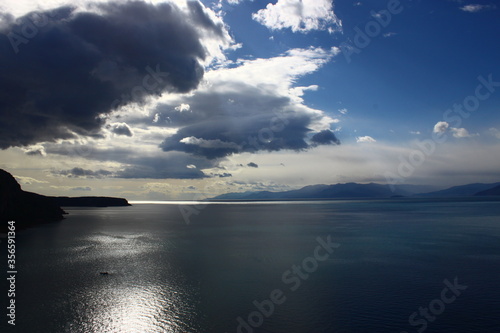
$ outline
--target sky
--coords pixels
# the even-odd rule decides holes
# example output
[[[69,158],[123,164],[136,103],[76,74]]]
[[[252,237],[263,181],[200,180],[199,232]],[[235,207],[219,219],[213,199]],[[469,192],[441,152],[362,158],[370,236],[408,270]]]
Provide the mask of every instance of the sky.
[[[130,200],[196,200],[224,193],[261,190],[282,191],[314,184],[363,183],[435,185],[441,188],[473,182],[500,182],[500,44],[500,6],[494,1],[442,0],[430,1],[412,0],[366,1],[292,0],[121,1],[4,0],[0,5],[0,167],[12,173],[26,190],[43,194],[71,196],[103,195],[125,197]]]

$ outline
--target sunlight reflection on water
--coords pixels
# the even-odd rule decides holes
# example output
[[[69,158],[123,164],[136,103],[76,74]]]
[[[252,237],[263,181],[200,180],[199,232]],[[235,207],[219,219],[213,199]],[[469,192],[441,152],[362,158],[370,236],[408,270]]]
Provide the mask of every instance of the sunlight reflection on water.
[[[75,247],[79,261],[90,262],[94,263],[95,267],[106,274],[92,276],[100,285],[100,289],[94,286],[79,294],[72,296],[81,315],[66,325],[65,332],[74,332],[97,333],[108,332],[112,333],[167,332],[184,332],[196,330],[191,325],[194,314],[192,296],[196,291],[186,285],[169,264],[165,263],[169,260],[164,256],[165,262],[161,265],[151,265],[150,260],[161,249],[154,235],[146,234],[115,233],[95,233],[85,238],[86,247]]]
[[[64,222],[23,231],[19,240],[18,253],[23,273],[19,275],[17,298],[20,319],[16,327],[16,332],[45,333],[157,333],[163,332],[218,333],[237,331],[237,316],[247,316],[256,310],[254,300],[260,302],[268,298],[273,289],[278,288],[286,292],[287,302],[277,307],[256,332],[399,332],[408,327],[408,316],[421,305],[429,304],[441,287],[443,279],[456,277],[472,286],[447,312],[432,324],[432,331],[447,332],[463,331],[463,314],[478,319],[465,326],[468,332],[498,332],[498,281],[499,207],[497,202],[483,202],[479,208],[477,203],[417,200],[411,201],[384,201],[313,203],[298,206],[286,204],[210,205],[188,225],[183,221],[178,205],[137,205],[130,207],[94,209],[69,209],[70,214]],[[283,273],[312,252],[317,237],[329,235],[343,246],[327,261],[294,293],[282,279]],[[2,327],[0,323],[0,332],[12,332]]]
[[[181,323],[179,313],[186,314],[187,304],[184,304],[182,294],[174,290],[165,290],[158,286],[130,286],[118,289],[109,288],[100,292],[99,294],[90,295],[88,302],[94,304],[93,310],[88,312],[88,317],[75,324],[84,332],[114,332],[118,333],[129,332],[184,332],[186,322],[184,317]]]

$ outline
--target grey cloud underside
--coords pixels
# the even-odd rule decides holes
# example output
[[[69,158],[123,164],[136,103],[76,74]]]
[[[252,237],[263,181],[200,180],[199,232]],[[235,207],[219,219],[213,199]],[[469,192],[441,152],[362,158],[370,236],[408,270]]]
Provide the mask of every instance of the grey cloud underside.
[[[212,177],[199,170],[213,168],[218,164],[216,160],[210,161],[206,159],[178,152],[165,153],[158,156],[139,156],[134,148],[109,148],[107,149],[97,148],[91,145],[87,145],[76,147],[69,144],[46,144],[46,153],[51,154],[65,156],[69,158],[83,156],[85,159],[95,161],[94,165],[98,165],[102,162],[107,162],[111,161],[120,163],[123,166],[118,170],[105,170],[101,169],[93,171],[81,168],[74,168],[70,170],[64,170],[57,172],[57,174],[69,177],[101,178],[105,177],[135,179],[141,178],[150,179],[198,179]],[[188,168],[187,165],[196,165],[198,168]]]
[[[241,82],[234,81],[230,82],[217,82],[213,88],[206,91],[197,91],[195,95],[186,97],[183,102],[190,105],[190,111],[180,111],[175,108],[178,105],[160,105],[157,110],[160,117],[157,126],[168,126],[179,127],[192,125],[200,122],[212,120],[214,118],[236,118],[233,120],[249,118],[263,114],[270,114],[276,111],[280,111],[290,106],[291,101],[289,97],[269,93],[251,85]],[[270,125],[266,123],[266,128]]]
[[[203,35],[224,39],[223,26],[215,23],[206,15],[199,2],[189,2],[187,12],[181,10],[173,4],[165,3],[154,5],[139,1],[126,2],[114,2],[93,5],[100,12],[76,12],[73,8],[65,7],[36,14],[47,19],[34,36],[17,45],[19,53],[15,52],[9,38],[15,35],[24,38],[22,34],[26,22],[30,22],[35,13],[28,14],[16,22],[12,20],[0,28],[0,148],[29,145],[40,142],[71,138],[76,134],[87,136],[99,137],[103,119],[99,116],[109,113],[118,106],[131,102],[131,93],[135,87],[144,88],[144,78],[152,72],[161,73],[147,79],[147,88],[134,95],[133,102],[142,103],[149,95],[158,95],[165,91],[187,92],[197,87],[204,73],[200,61],[208,56],[202,42]],[[9,15],[4,15],[5,22]]]
[[[198,169],[186,168],[186,161],[181,158],[177,159],[171,157],[167,159],[162,159],[154,158],[142,159],[139,161],[132,161],[133,164],[116,173],[115,177],[119,178],[138,179],[136,178],[153,179],[195,179],[208,178],[210,177]]]
[[[110,171],[105,170],[101,169],[95,171],[81,168],[77,167],[74,168],[69,170],[62,170],[54,173],[59,175],[66,176],[72,178],[102,178],[107,177],[112,175],[112,172]]]
[[[132,131],[130,128],[127,124],[123,123],[124,124],[116,124],[112,126],[111,127],[111,131],[116,134],[118,135],[122,135],[130,137],[134,136],[133,135]]]
[[[163,141],[160,146],[165,151],[181,151],[211,159],[219,158],[238,153],[263,151],[278,151],[283,149],[302,150],[321,144],[336,144],[340,143],[332,132],[319,134],[313,137],[316,141],[308,142],[308,135],[314,122],[319,120],[324,116],[304,111],[300,106],[293,103],[289,97],[276,95],[243,83],[236,85],[231,82],[231,87],[220,87],[214,91],[198,93],[184,100],[190,105],[190,110],[181,112],[175,109],[175,105],[161,105],[157,111],[160,115],[159,126],[167,126],[180,127],[177,133]],[[211,148],[207,142],[212,142]],[[203,144],[196,143],[197,140]]]
[[[221,158],[235,153],[250,152],[256,152],[260,150],[277,151],[283,149],[290,149],[299,150],[308,148],[308,144],[304,140],[306,133],[310,131],[307,126],[310,120],[304,116],[287,118],[287,124],[282,131],[272,131],[269,127],[270,123],[275,116],[271,114],[267,115],[262,114],[251,117],[243,118],[225,118],[215,119],[188,126],[182,128],[174,135],[164,140],[160,147],[165,151],[181,151],[199,156],[203,156],[209,159]],[[187,137],[194,137],[209,141],[219,140],[221,142],[226,144],[219,147],[208,147],[196,144],[184,143],[180,141]],[[228,143],[236,144],[239,147],[229,147]]]
[[[340,145],[340,141],[331,130],[324,130],[315,134],[311,139],[313,145],[338,144],[336,145]]]

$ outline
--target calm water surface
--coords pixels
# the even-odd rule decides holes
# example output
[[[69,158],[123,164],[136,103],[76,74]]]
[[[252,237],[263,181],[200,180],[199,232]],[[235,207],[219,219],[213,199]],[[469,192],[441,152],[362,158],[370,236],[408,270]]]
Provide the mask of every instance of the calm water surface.
[[[103,208],[66,208],[70,214],[64,221],[19,232],[17,236],[17,317],[15,330],[6,325],[6,316],[2,320],[1,332],[55,333],[60,332],[102,333],[155,332],[271,332],[275,333],[370,332],[500,332],[500,202],[489,200],[478,201],[407,200],[347,201],[295,203],[210,204],[185,223],[177,204],[137,204],[131,207]],[[447,279],[452,285],[456,277],[460,289],[445,292],[446,304],[441,296]],[[318,238],[339,244],[331,254],[320,245]],[[269,307],[272,291],[280,290],[279,304]],[[2,242],[2,258],[6,258],[5,242]],[[426,316],[419,311],[430,307]],[[413,326],[408,319],[414,313]],[[316,251],[321,260],[314,259]],[[2,290],[7,290],[4,279]]]

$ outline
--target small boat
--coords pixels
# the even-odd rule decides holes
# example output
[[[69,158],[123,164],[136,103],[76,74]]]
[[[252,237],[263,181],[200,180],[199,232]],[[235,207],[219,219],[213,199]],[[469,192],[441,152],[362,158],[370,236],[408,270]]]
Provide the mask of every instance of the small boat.
[[[100,272],[100,275],[109,275],[109,273],[107,272]]]

